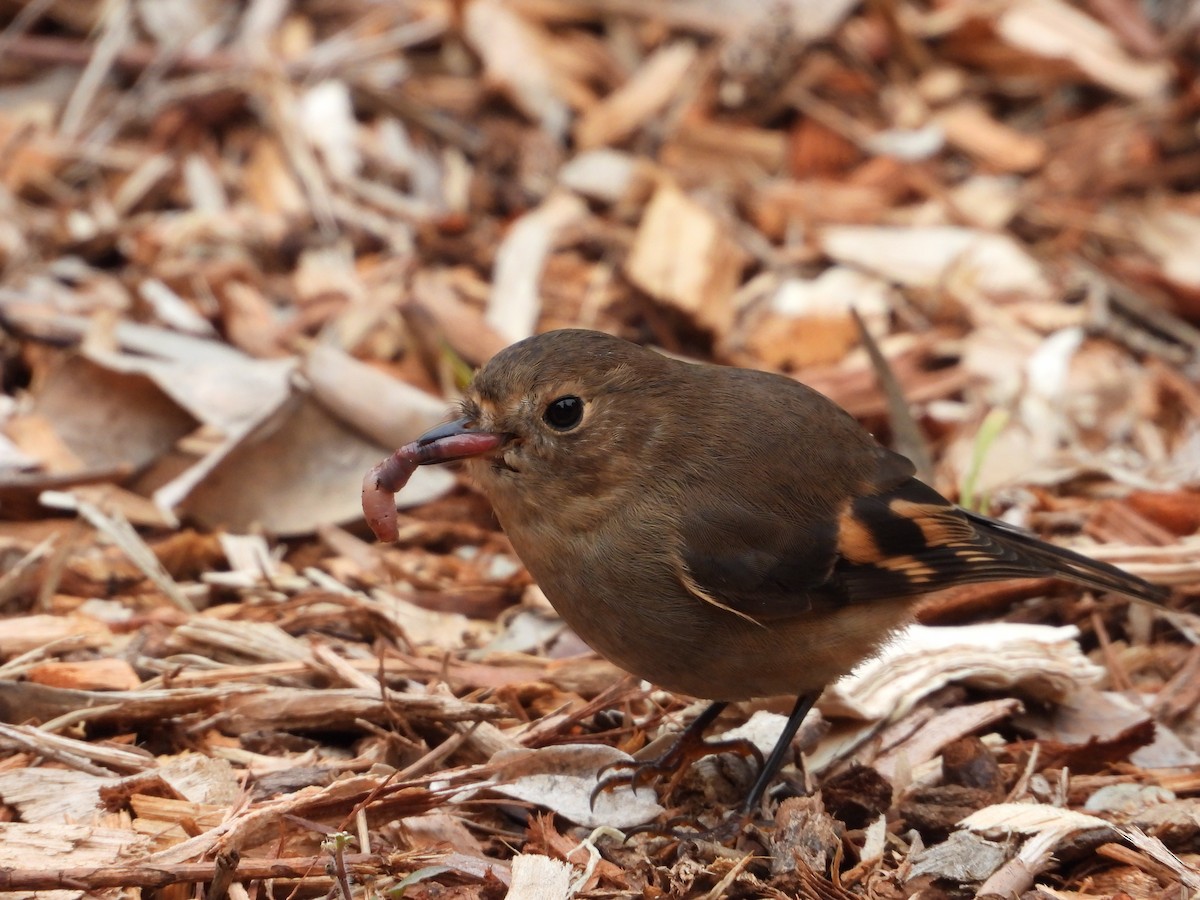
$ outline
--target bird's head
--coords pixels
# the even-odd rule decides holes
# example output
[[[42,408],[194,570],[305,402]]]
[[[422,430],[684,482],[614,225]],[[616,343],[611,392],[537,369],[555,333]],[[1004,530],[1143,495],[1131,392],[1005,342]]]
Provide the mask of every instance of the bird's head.
[[[596,498],[627,483],[631,463],[638,461],[660,433],[662,422],[656,420],[657,396],[671,362],[658,354],[602,332],[570,329],[550,332],[523,340],[501,351],[478,372],[460,405],[461,417],[429,431],[417,440],[421,465],[465,459],[472,475],[498,508],[519,500],[544,504],[584,497]]]

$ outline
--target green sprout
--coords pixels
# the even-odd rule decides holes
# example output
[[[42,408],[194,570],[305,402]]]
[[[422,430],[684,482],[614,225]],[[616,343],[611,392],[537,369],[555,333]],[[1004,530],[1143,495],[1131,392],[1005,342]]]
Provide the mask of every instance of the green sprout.
[[[969,510],[982,513],[986,512],[987,499],[985,495],[976,496],[975,488],[986,457],[993,443],[1009,422],[1011,415],[1006,409],[993,409],[984,418],[977,433],[969,468],[963,480],[960,491],[960,505]]]

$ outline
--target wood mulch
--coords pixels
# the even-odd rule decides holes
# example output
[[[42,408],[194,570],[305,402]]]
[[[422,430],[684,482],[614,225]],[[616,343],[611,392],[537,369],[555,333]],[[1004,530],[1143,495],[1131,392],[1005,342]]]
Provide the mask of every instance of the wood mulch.
[[[0,0],[0,894],[63,897],[863,897],[1176,898],[1200,893],[1200,83],[1200,13],[1187,2],[728,0],[297,0]],[[956,499],[1174,588],[1170,611],[1155,612],[1045,580],[974,586],[930,597],[914,630],[824,697],[759,821],[733,847],[625,831],[667,815],[720,816],[744,791],[754,769],[728,754],[697,763],[669,793],[620,790],[589,800],[599,769],[675,731],[697,703],[638,683],[590,653],[554,616],[479,496],[451,470],[420,470],[401,494],[400,541],[372,543],[358,508],[362,474],[393,449],[440,420],[474,368],[514,339],[567,324],[599,328],[688,357],[786,371],[830,395]],[[731,707],[719,730],[770,745],[786,700]]]

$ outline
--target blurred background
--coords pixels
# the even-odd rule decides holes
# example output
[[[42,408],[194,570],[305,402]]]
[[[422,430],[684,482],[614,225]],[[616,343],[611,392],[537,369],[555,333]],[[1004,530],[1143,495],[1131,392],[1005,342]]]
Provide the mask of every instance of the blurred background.
[[[367,543],[358,502],[362,475],[381,458],[441,419],[475,367],[511,341],[558,326],[596,327],[689,358],[785,371],[833,397],[949,496],[1162,582],[1195,590],[1200,566],[1200,3],[1123,0],[769,0],[394,0],[0,0],[0,614],[0,725],[28,730],[0,734],[0,826],[96,822],[98,780],[154,770],[170,786],[104,815],[123,853],[166,853],[164,865],[205,858],[241,790],[257,803],[382,764],[413,791],[410,816],[447,802],[416,776],[464,765],[479,782],[498,749],[526,751],[581,737],[637,749],[645,714],[685,707],[620,681],[556,623],[479,497],[451,471],[421,470],[401,495],[402,541],[386,550]],[[1017,617],[1078,628],[1108,691],[1139,686],[1174,739],[1172,764],[1193,764],[1198,670],[1192,633],[1135,622],[1061,589],[1056,602]],[[549,818],[516,832],[495,803],[383,836],[398,854],[447,845],[475,858],[566,854]],[[986,585],[936,599],[927,621],[972,620],[1050,588]],[[589,877],[589,890],[713,890],[721,865],[656,881],[628,860]],[[61,718],[86,766],[45,764],[44,724]],[[895,887],[910,844],[856,863]],[[288,807],[334,828],[380,785],[330,801],[337,814]],[[476,896],[498,888],[456,856],[456,888]],[[408,720],[389,690],[439,698]],[[320,837],[296,828],[285,855],[318,854]],[[200,804],[212,823],[188,826],[168,801]],[[99,759],[97,740],[140,751],[137,758]],[[900,820],[900,792],[873,812]],[[1011,746],[1000,760],[1015,771],[1029,761]],[[395,798],[370,821],[400,821]],[[950,818],[923,832],[931,843],[946,837]]]

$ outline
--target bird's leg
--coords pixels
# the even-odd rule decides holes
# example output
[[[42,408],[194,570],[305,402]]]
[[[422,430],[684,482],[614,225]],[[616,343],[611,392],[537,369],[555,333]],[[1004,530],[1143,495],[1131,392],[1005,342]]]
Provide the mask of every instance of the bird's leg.
[[[774,778],[791,748],[792,742],[803,721],[820,696],[822,691],[819,690],[799,695],[785,724],[783,731],[762,767],[752,788],[739,808],[739,812],[743,823],[749,819],[757,809],[770,783]]]
[[[751,741],[737,740],[706,742],[703,737],[705,731],[728,704],[724,701],[711,704],[685,728],[663,754],[653,760],[612,763],[600,769],[599,776],[611,769],[624,769],[629,770],[602,778],[593,790],[591,796],[592,804],[599,794],[623,784],[636,788],[656,777],[671,776],[665,795],[670,794],[691,763],[705,756],[721,752],[735,752],[755,757],[762,766],[762,754]]]
[[[673,818],[661,826],[645,825],[625,830],[629,835],[641,832],[664,834],[681,840],[710,840],[723,843],[737,837],[756,812],[767,789],[774,778],[791,748],[792,742],[801,724],[819,697],[822,691],[814,691],[799,696],[772,751],[761,767],[756,781],[744,800],[733,814],[713,828],[705,829],[693,818],[686,816]],[[697,830],[691,831],[680,830],[686,826],[695,826]]]

